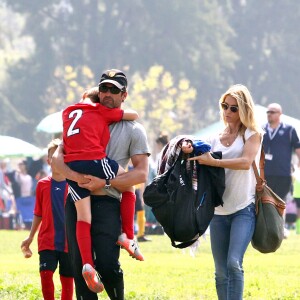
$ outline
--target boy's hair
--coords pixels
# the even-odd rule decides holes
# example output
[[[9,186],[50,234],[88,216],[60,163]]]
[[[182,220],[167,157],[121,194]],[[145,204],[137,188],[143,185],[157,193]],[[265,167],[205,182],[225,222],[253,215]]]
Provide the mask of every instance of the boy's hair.
[[[57,148],[61,143],[62,142],[61,139],[57,138],[55,139],[54,139],[49,143],[47,147],[48,149],[48,157],[49,157],[51,150],[56,150]]]
[[[94,87],[89,89],[84,92],[85,97],[90,99],[93,103],[99,103],[100,101],[98,96],[99,92],[98,87]]]

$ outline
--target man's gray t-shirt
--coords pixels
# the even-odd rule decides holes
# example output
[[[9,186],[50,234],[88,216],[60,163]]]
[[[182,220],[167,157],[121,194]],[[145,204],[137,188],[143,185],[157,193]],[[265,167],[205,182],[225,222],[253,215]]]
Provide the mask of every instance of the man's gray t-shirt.
[[[145,154],[150,155],[145,128],[140,123],[133,121],[122,121],[113,124],[109,126],[110,132],[110,140],[106,150],[107,155],[109,158],[114,160],[125,169],[127,166],[130,159],[133,155],[141,154]],[[120,193],[112,187],[111,189],[107,190],[107,194],[115,198],[120,198]]]

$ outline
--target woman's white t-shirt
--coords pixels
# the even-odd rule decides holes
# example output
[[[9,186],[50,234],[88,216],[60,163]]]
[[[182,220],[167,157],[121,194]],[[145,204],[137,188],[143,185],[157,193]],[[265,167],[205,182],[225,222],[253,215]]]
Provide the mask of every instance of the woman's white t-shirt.
[[[255,202],[255,192],[256,180],[254,172],[252,166],[251,166],[249,170],[234,170],[225,168],[225,190],[223,196],[223,206],[219,206],[215,208],[215,214],[220,215],[227,215],[232,214],[248,206],[250,203]],[[223,145],[220,140],[219,136],[211,137],[207,140],[212,146],[212,151],[222,151],[222,159],[228,159],[241,157],[242,155],[244,144],[243,137],[239,135],[235,140],[232,145],[227,147]],[[256,132],[246,129],[244,136],[245,137],[245,141],[251,137]],[[255,158],[256,165],[258,166],[261,152],[261,146]]]

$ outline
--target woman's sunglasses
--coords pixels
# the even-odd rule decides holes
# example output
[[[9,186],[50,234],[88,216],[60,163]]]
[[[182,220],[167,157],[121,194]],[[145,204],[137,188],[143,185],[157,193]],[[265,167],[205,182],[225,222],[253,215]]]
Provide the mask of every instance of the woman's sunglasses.
[[[111,94],[119,94],[121,91],[118,87],[114,86],[109,87],[109,86],[104,85],[100,85],[99,88],[99,92],[106,93],[107,93],[109,90]]]
[[[238,112],[239,107],[234,105],[228,105],[228,104],[224,102],[222,103],[221,104],[222,109],[226,111],[229,107],[230,109],[230,111],[234,113]]]

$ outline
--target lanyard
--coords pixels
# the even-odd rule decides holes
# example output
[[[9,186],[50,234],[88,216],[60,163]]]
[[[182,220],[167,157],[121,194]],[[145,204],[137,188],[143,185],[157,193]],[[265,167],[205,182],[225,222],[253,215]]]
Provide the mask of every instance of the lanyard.
[[[267,124],[268,134],[271,141],[273,140],[273,139],[276,135],[279,129],[281,128],[282,124],[281,122],[274,131],[273,129],[273,132],[271,132],[271,128],[268,123],[268,126]]]
[[[271,126],[270,128],[269,124],[267,124],[267,128],[268,136],[269,134],[270,143],[267,150],[267,154],[270,154],[271,153],[271,149],[272,141],[276,135],[279,129],[281,128],[282,124],[281,122],[279,125],[280,126],[277,126],[275,130],[274,129],[272,133],[271,130]]]

